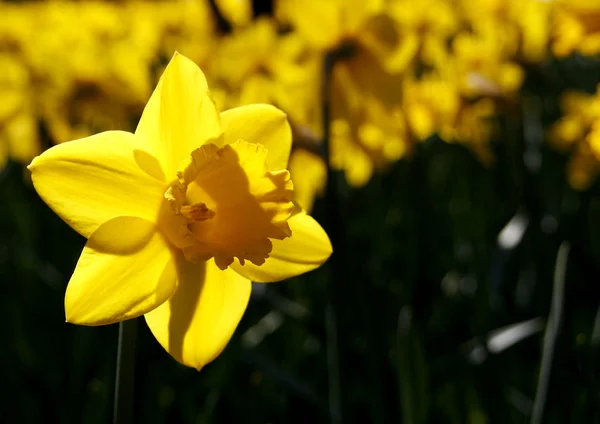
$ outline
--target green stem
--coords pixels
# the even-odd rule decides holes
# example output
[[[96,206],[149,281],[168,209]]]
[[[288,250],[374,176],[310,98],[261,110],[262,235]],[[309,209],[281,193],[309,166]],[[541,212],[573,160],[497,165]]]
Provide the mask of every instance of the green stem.
[[[329,302],[326,308],[325,322],[326,332],[328,380],[330,420],[334,424],[342,423],[340,367],[339,363],[338,330],[336,303],[338,291],[335,287],[337,280],[344,277],[337,272],[345,273],[345,267],[339,262],[344,259],[342,253],[338,250],[343,248],[340,238],[343,234],[343,229],[339,212],[337,181],[337,175],[331,168],[330,158],[331,114],[331,77],[336,57],[334,53],[327,53],[324,58],[321,90],[322,108],[323,146],[324,159],[327,166],[326,202],[327,214],[326,227],[334,249],[330,264]]]
[[[565,284],[566,270],[570,248],[570,244],[564,240],[560,246],[556,258],[551,306],[549,317],[544,337],[542,357],[537,389],[532,412],[531,424],[540,424],[542,421],[549,385],[552,363],[563,312],[564,288]]]
[[[114,413],[113,420],[114,424],[133,423],[133,413],[135,357],[135,349],[137,329],[137,319],[131,319],[119,323],[119,331],[115,385],[114,408]]]

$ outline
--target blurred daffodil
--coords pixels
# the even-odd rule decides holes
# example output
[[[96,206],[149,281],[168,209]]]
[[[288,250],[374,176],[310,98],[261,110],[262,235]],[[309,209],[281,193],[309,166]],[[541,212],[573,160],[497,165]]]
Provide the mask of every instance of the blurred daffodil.
[[[67,289],[65,303],[67,321],[87,325],[103,325],[144,315],[153,334],[165,349],[181,363],[199,369],[216,357],[228,342],[248,303],[252,280],[261,282],[278,281],[316,268],[332,254],[330,242],[322,227],[292,202],[293,186],[286,169],[291,145],[291,133],[285,115],[275,107],[264,105],[245,106],[219,113],[209,94],[205,77],[197,66],[184,56],[175,54],[146,106],[135,133],[112,131],[55,146],[33,160],[30,167],[35,188],[47,204],[73,228],[88,239]]]
[[[595,177],[600,171],[600,85],[595,95],[581,92],[566,92],[561,99],[561,107],[563,115],[549,130],[549,139],[551,144],[559,150],[570,152],[569,162],[567,168],[567,177],[571,186],[578,190],[586,190],[593,182]]]
[[[34,108],[29,94],[30,86],[30,76],[28,70],[14,57],[4,54],[0,54],[0,68],[2,72],[0,76],[0,115],[0,169],[9,157],[21,163],[27,163],[40,151],[40,147],[37,132],[37,125]]]
[[[218,9],[225,18],[235,26],[243,26],[248,24],[252,18],[253,13],[251,0],[216,0],[215,2]]]
[[[276,4],[278,17],[282,20],[290,22],[297,31],[312,45],[316,48],[322,50],[332,49],[346,41],[359,37],[362,30],[367,23],[369,19],[383,12],[385,4],[384,0],[323,0],[319,1],[307,0],[278,0]]]
[[[553,43],[552,47],[555,55],[561,57],[567,56],[574,52],[578,52],[584,55],[595,55],[600,53],[600,4],[594,0],[559,0],[555,2],[554,10]]]
[[[393,0],[388,2],[385,12],[378,15],[367,21],[365,28],[359,35],[361,43],[369,49],[389,72],[399,72],[404,70],[418,58],[424,63],[430,65],[443,61],[449,40],[458,30],[458,17],[455,9],[452,4],[444,0],[427,0],[419,2],[414,2],[410,0]]]
[[[461,0],[459,4],[459,13],[465,20],[473,33],[492,39],[497,44],[502,46],[502,50],[506,53],[506,57],[534,63],[540,62],[547,57],[551,26],[551,13],[554,1],[534,0],[507,1],[501,0],[481,0],[477,1]]]

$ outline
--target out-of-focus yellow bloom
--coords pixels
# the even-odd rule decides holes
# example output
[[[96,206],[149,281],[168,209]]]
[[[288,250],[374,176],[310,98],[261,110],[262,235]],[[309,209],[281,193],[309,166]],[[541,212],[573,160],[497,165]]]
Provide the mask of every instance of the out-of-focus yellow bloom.
[[[131,114],[141,113],[145,100],[149,95],[152,80],[149,65],[150,58],[136,52],[136,46],[129,42],[129,29],[122,9],[115,5],[100,3],[85,3],[81,5],[75,3],[54,2],[38,5],[40,17],[37,26],[36,33],[39,37],[23,40],[28,62],[40,79],[39,88],[42,94],[38,101],[38,109],[49,130],[54,141],[59,142],[82,137],[98,131],[121,128],[131,128]]]
[[[578,92],[566,92],[561,99],[561,108],[564,114],[549,130],[549,141],[555,148],[565,151],[570,151],[571,155],[567,169],[567,175],[569,182],[575,189],[584,190],[589,187],[600,170],[600,86],[594,95]]]
[[[286,169],[291,145],[291,132],[284,114],[273,106],[251,105],[219,113],[210,97],[205,77],[197,66],[184,56],[175,54],[146,107],[135,133],[112,131],[55,146],[36,158],[30,165],[34,186],[45,202],[73,228],[88,239],[66,292],[65,301],[66,317],[69,322],[87,325],[99,325],[125,320],[144,314],[151,331],[164,348],[181,363],[200,369],[218,355],[231,337],[247,305],[251,287],[250,281],[278,281],[316,268],[332,254],[329,239],[318,223],[292,204],[293,186]]]
[[[446,62],[444,72],[453,73],[460,90],[467,96],[474,97],[482,95],[501,96],[510,96],[515,94],[521,86],[524,79],[524,72],[520,66],[511,60],[509,55],[503,49],[503,45],[498,43],[497,39],[493,38],[491,33],[480,35],[461,33],[453,40],[451,53],[452,57]]]
[[[147,13],[151,18],[155,29],[147,28],[159,32],[160,47],[159,54],[167,59],[175,49],[203,66],[207,66],[213,58],[216,39],[216,31],[214,19],[208,2],[204,0],[176,0],[178,1],[142,2]],[[131,15],[132,19],[136,19],[136,15]]]
[[[597,55],[600,51],[600,4],[594,0],[558,0],[554,2],[554,9],[553,42],[552,47],[555,55],[561,57],[567,56],[574,52],[578,52],[584,55]]]
[[[62,1],[16,4],[0,3],[0,55],[5,54],[19,62],[29,75],[27,86],[22,92],[24,112],[4,122],[3,139],[9,134],[22,136],[19,145],[22,149],[37,144],[37,130],[40,120],[47,129],[52,140],[58,142],[81,137],[100,131],[118,128],[132,128],[141,113],[154,81],[153,69],[163,56],[177,48],[201,63],[209,56],[214,32],[214,27],[208,4],[202,0],[165,2],[130,2],[123,4],[100,2],[72,2]]]
[[[460,0],[460,15],[465,18],[475,34],[484,34],[502,46],[503,51],[507,52],[507,58],[517,59],[536,63],[546,59],[550,34],[550,24],[551,2],[540,0],[525,0],[515,1],[493,0],[482,0],[476,1]]]
[[[235,26],[243,26],[248,24],[252,18],[252,0],[216,0],[215,3],[221,14],[230,22]]]
[[[385,4],[384,0],[322,0],[318,1],[308,0],[277,0],[276,5],[276,14],[281,20],[290,22],[298,33],[306,40],[317,49],[324,50],[330,49],[340,45],[343,41],[357,38],[369,19],[383,12]]]
[[[552,145],[557,148],[563,150],[571,149],[575,144],[582,141],[591,129],[592,125],[596,119],[600,118],[600,98],[587,93],[579,92],[566,92],[561,99],[561,107],[563,115],[550,129],[549,139]]]
[[[585,143],[581,143],[576,146],[569,160],[566,171],[569,184],[575,189],[581,191],[585,190],[589,188],[600,171],[600,164],[597,158],[590,148],[589,144]]]
[[[418,2],[407,0],[393,0],[388,3],[385,12],[367,22],[365,30],[360,33],[359,37],[362,44],[368,47],[389,72],[398,72],[404,70],[417,58],[430,65],[438,63],[446,57],[447,45],[450,39],[458,30],[458,17],[451,3],[444,0],[429,0]]]
[[[37,122],[32,83],[32,74],[23,61],[23,51],[20,41],[23,37],[29,36],[33,30],[32,23],[22,9],[14,5],[0,5],[0,169],[9,157],[19,162],[28,163],[40,150]]]
[[[493,99],[484,97],[473,100],[465,97],[452,79],[448,79],[436,72],[423,75],[419,80],[411,76],[404,81],[403,108],[407,117],[408,128],[412,137],[418,141],[424,140],[436,133],[446,142],[463,144],[468,148],[485,164],[490,164],[493,160],[489,146],[489,142],[495,130],[493,118],[497,112]]]
[[[39,153],[40,149],[37,131],[37,123],[30,95],[30,76],[27,69],[13,56],[6,54],[0,53],[0,99],[0,169],[9,157],[21,163],[28,163],[33,157]]]
[[[332,92],[331,165],[334,169],[343,170],[349,183],[357,188],[367,183],[375,169],[382,168],[404,156],[410,150],[401,109],[401,76],[387,73],[367,50],[362,48],[356,49],[352,57],[338,63],[332,73]]]
[[[461,105],[460,94],[455,84],[448,80],[442,78],[436,73],[429,73],[418,79],[409,75],[403,82],[403,108],[407,117],[408,128],[414,137],[420,141],[427,139],[436,132],[452,124],[455,120]]]
[[[307,211],[311,211],[316,197],[324,194],[325,186],[327,179],[327,171],[325,163],[320,156],[303,148],[295,148],[292,152],[288,167],[293,180],[297,182],[294,186],[294,191],[295,201]]]
[[[285,103],[295,108],[296,102],[288,102],[289,92],[306,85],[312,75],[305,65],[311,58],[310,53],[306,54],[306,46],[295,33],[279,35],[274,21],[266,17],[261,17],[251,24],[224,37],[221,41],[210,68],[210,75],[217,85],[223,89],[226,94],[228,104],[234,106],[258,102]]]

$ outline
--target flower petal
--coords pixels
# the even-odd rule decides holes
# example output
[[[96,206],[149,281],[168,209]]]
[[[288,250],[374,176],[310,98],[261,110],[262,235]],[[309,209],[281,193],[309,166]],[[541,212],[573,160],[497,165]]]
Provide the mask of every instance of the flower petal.
[[[183,55],[175,53],[163,74],[144,111],[141,119],[136,130],[136,134],[142,141],[151,154],[159,160],[167,179],[173,179],[180,164],[194,150],[207,142],[219,139],[222,135],[219,114],[209,93],[205,76],[197,65]]]
[[[385,8],[385,2],[382,0],[343,0],[343,13],[345,28],[347,32],[353,35],[358,35],[357,32],[364,26],[368,19],[380,13]]]
[[[288,220],[292,233],[292,237],[282,240],[272,240],[273,248],[269,257],[263,265],[257,266],[247,261],[243,266],[236,260],[229,266],[241,275],[253,281],[260,282],[273,282],[290,278],[315,269],[327,260],[332,252],[332,247],[329,239],[323,228],[311,217],[302,211],[297,213]]]
[[[180,257],[178,261],[178,287],[176,292],[165,304],[145,315],[146,321],[152,332],[161,345],[180,363],[200,370],[203,366],[215,359],[228,343],[246,308],[251,290],[251,282],[230,270],[221,271],[212,260],[193,264]]]
[[[267,164],[270,170],[286,169],[291,151],[292,139],[291,129],[285,113],[272,105],[260,104],[253,104],[228,110],[221,113],[221,120],[225,144],[231,144],[240,139],[256,144],[261,144],[268,149]]]
[[[325,49],[334,47],[340,40],[343,35],[341,11],[342,7],[340,0],[323,0],[319,1],[309,0],[283,0],[281,6],[284,11],[286,18],[290,19],[295,29],[311,44],[320,49]]]
[[[40,196],[62,219],[83,236],[88,237],[104,223],[115,217],[122,216],[136,216],[151,221],[156,220],[165,189],[164,184],[149,175],[141,169],[135,157],[135,143],[133,134],[119,131],[109,131],[82,139],[64,143],[53,147],[34,159],[29,166],[35,188]]]
[[[136,317],[150,311],[165,302],[172,294],[176,287],[176,271],[171,252],[160,233],[154,232],[147,236],[154,224],[139,218],[121,218],[116,222],[106,224],[112,228],[105,230],[102,226],[90,238],[83,251],[66,291],[65,300],[66,320],[71,323],[87,325],[104,325]],[[110,234],[117,235],[117,229],[122,238],[129,240],[127,244],[119,243],[112,245],[107,242]]]
[[[249,0],[216,0],[216,5],[220,13],[235,26],[241,26],[246,25],[252,20],[252,2]]]
[[[294,200],[307,212],[311,211],[314,203],[315,197],[324,193],[327,180],[327,168],[324,161],[320,156],[301,148],[295,148],[291,156],[288,168],[294,185]]]

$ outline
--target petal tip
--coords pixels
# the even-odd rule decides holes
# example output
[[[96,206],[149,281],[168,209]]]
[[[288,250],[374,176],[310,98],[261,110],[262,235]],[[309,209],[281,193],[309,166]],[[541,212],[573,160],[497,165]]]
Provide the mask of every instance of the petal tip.
[[[28,166],[27,164],[27,168],[31,173],[38,166],[40,161],[41,161],[41,156],[43,155],[37,155],[32,159],[30,164]]]

